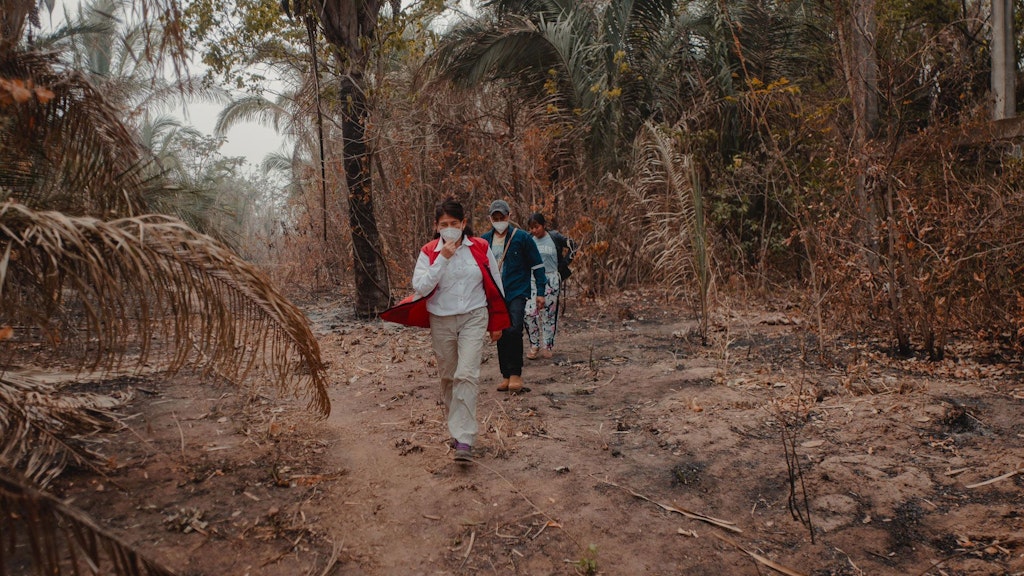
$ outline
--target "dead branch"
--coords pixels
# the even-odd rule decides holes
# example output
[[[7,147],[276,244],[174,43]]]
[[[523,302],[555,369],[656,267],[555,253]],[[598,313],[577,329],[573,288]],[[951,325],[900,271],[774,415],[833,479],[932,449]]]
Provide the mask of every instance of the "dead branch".
[[[712,535],[726,543],[745,553],[758,562],[765,566],[788,576],[807,576],[804,574],[788,568],[746,549],[731,539],[723,535],[716,533],[712,533]]]
[[[688,518],[705,522],[735,533],[743,533],[742,529],[738,528],[733,522],[718,519],[701,514],[660,503],[630,489],[610,481],[598,479],[602,482],[619,488],[635,497],[654,504],[666,511],[676,513],[684,516]]]
[[[1019,468],[994,478],[973,484],[965,486],[966,488],[971,489],[991,484],[1011,478],[1016,475],[1024,472],[1024,468]]]

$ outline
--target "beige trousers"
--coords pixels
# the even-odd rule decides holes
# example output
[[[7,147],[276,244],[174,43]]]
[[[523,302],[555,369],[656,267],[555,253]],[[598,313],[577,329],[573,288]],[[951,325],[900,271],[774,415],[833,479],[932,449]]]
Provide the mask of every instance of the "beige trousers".
[[[430,315],[432,348],[436,356],[441,385],[441,392],[451,436],[458,442],[474,446],[478,430],[476,415],[479,377],[483,348],[487,334],[488,313],[485,306],[467,313],[449,316]]]

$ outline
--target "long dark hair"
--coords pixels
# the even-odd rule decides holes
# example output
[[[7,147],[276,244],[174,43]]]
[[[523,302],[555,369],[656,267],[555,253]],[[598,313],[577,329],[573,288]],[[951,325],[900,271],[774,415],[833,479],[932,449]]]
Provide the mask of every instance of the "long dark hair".
[[[466,224],[463,230],[464,236],[468,237],[475,235],[472,230],[470,221],[466,218],[464,206],[453,198],[447,198],[436,206],[435,211],[435,225],[442,216],[446,215],[459,220],[466,220]],[[434,236],[436,239],[439,235],[435,230]]]

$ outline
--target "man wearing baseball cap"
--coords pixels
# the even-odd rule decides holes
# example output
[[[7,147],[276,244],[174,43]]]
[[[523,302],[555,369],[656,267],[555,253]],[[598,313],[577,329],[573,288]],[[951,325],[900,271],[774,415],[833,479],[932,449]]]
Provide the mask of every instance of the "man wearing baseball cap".
[[[522,372],[524,355],[523,334],[526,301],[531,295],[531,275],[537,284],[537,307],[543,307],[546,284],[545,268],[536,244],[528,232],[510,225],[510,206],[506,201],[498,199],[490,203],[489,212],[492,229],[481,236],[490,246],[500,271],[504,294],[512,325],[504,330],[497,344],[498,357],[502,380],[497,389],[501,391],[518,392],[523,389]]]

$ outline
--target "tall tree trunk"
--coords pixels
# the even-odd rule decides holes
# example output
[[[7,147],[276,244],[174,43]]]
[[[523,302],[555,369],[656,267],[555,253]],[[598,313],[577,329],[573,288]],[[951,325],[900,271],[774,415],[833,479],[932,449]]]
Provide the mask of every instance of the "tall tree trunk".
[[[992,65],[991,80],[993,99],[993,120],[1012,118],[1016,115],[1016,96],[1015,92],[1016,76],[1013,0],[992,0],[992,42],[991,57]]]
[[[374,211],[372,180],[372,164],[365,137],[367,106],[363,82],[363,76],[368,60],[366,45],[375,37],[379,11],[385,0],[313,0],[312,7],[323,28],[325,38],[334,48],[342,75],[339,95],[342,104],[343,160],[347,183],[349,219],[352,237],[356,294],[355,313],[362,317],[369,317],[387,308],[391,304],[390,289],[385,260]],[[401,8],[398,0],[390,0],[392,8],[396,13]]]
[[[878,110],[877,62],[874,41],[876,36],[877,22],[874,11],[876,0],[838,0],[837,5],[839,39],[844,71],[851,100],[853,123],[852,148],[856,164],[854,168],[854,193],[858,210],[864,217],[860,232],[860,238],[868,266],[872,273],[876,273],[879,267],[878,250],[878,219],[876,206],[869,189],[867,173],[870,160],[868,149],[869,142],[877,133],[879,121]]]
[[[374,209],[372,182],[372,164],[365,137],[367,110],[365,95],[361,85],[361,75],[354,72],[342,77],[339,95],[342,103],[343,160],[348,191],[348,208],[353,250],[353,262],[356,292],[355,314],[362,317],[371,317],[387,308],[391,303],[389,281]]]
[[[19,42],[24,32],[26,22],[35,3],[31,0],[0,0],[0,49],[9,50]]]

